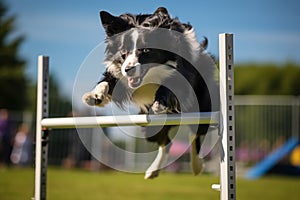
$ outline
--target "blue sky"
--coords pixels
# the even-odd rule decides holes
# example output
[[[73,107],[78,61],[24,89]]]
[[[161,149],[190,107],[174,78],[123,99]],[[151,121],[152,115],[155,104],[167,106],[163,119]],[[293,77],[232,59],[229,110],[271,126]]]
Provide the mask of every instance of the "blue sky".
[[[117,15],[127,12],[132,13],[152,13],[157,7],[165,6],[173,17],[177,16],[182,22],[190,22],[194,27],[198,37],[206,36],[209,40],[209,50],[213,55],[218,55],[218,34],[224,32],[235,33],[235,62],[283,62],[288,61],[300,62],[300,1],[294,0],[257,0],[247,1],[183,0],[149,0],[145,1],[135,0],[91,0],[87,1],[65,0],[40,1],[28,0],[6,0],[11,13],[17,15],[17,32],[25,35],[26,39],[21,49],[21,55],[28,60],[27,73],[34,80],[36,76],[36,63],[37,55],[43,54],[51,56],[51,70],[60,82],[62,89],[68,95],[72,94],[73,84],[80,67],[86,57],[98,44],[103,42],[105,36],[99,20],[99,10],[105,10]]]

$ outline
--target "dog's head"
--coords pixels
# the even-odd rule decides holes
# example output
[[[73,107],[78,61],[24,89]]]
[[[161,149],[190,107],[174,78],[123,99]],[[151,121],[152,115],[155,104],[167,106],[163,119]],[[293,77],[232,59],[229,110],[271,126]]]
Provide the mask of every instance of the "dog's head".
[[[103,26],[108,37],[110,37],[136,27],[143,28],[155,28],[153,27],[165,28],[182,32],[187,28],[191,29],[192,27],[188,24],[184,24],[180,23],[177,19],[172,19],[169,15],[167,9],[163,7],[159,7],[153,14],[144,14],[134,15],[126,13],[119,16],[114,16],[109,13],[105,11],[100,11],[100,18]]]
[[[114,16],[105,11],[101,11],[100,14],[101,21],[107,35],[106,42],[107,46],[106,51],[106,57],[105,62],[107,66],[107,70],[111,72],[116,78],[121,78],[126,77],[130,88],[136,88],[143,84],[146,80],[159,83],[163,79],[171,74],[176,68],[176,62],[178,55],[169,49],[179,49],[182,51],[194,52],[201,48],[198,42],[197,42],[191,25],[181,23],[178,19],[169,17],[167,9],[160,7],[152,14],[133,15],[131,14],[123,14],[119,16]],[[173,32],[179,33],[175,35]]]

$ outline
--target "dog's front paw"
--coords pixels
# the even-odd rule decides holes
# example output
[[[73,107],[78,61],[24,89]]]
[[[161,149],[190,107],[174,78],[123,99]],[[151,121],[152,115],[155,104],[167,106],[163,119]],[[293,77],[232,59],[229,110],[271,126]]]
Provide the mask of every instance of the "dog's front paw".
[[[156,114],[164,114],[169,113],[167,114],[174,113],[180,113],[180,108],[177,103],[178,102],[174,102],[168,101],[172,103],[168,103],[168,105],[164,105],[167,103],[162,103],[166,101],[160,101],[156,100],[152,105],[150,111],[150,115],[151,113]]]
[[[163,114],[167,113],[168,110],[167,107],[162,104],[158,101],[156,101],[152,104],[151,109],[151,111],[155,114]]]
[[[82,98],[83,102],[91,106],[99,106],[101,107],[108,103],[110,100],[108,93],[108,83],[106,82],[102,82],[98,84],[92,92],[85,93]]]
[[[87,92],[89,93],[85,93],[82,98],[83,102],[89,105],[90,106],[103,106],[107,103],[105,103],[105,99],[106,99],[104,95],[99,95],[92,92]]]

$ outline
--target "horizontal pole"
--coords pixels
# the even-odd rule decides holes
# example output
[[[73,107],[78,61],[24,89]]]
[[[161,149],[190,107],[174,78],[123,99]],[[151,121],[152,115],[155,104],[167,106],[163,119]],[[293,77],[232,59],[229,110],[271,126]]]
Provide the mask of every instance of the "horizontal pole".
[[[218,125],[219,121],[219,112],[202,112],[198,113],[192,113],[170,114],[148,115],[144,114],[138,115],[129,115],[107,116],[78,117],[54,118],[46,118],[42,119],[41,124],[44,129],[56,129],[79,128],[95,128],[101,126],[101,127],[124,126],[132,126],[136,125],[143,126],[168,125],[178,125],[199,124],[203,124]]]

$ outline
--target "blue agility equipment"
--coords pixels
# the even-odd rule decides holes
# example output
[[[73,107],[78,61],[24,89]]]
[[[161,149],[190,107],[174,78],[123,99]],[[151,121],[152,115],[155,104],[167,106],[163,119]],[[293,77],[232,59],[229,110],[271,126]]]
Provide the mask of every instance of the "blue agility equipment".
[[[297,139],[293,138],[291,138],[284,144],[272,152],[264,159],[256,165],[247,173],[246,178],[251,179],[255,179],[260,177],[269,171],[273,167],[285,156],[292,152],[295,147],[299,144],[299,141]]]

